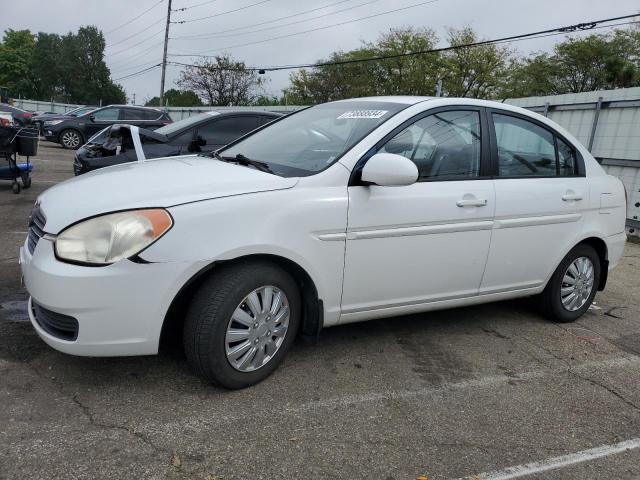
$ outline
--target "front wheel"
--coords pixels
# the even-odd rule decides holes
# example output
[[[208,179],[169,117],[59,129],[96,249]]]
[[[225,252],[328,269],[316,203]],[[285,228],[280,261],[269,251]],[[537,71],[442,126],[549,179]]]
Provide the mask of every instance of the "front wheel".
[[[600,260],[597,253],[591,246],[583,244],[577,246],[568,253],[557,268],[546,287],[541,296],[543,310],[550,319],[562,323],[566,323],[574,321],[584,314],[591,304],[596,294],[600,276]]]
[[[66,149],[70,149],[75,150],[81,146],[82,142],[82,137],[80,133],[76,130],[68,129],[61,132],[60,137],[60,142],[62,146]]]
[[[299,289],[293,278],[279,267],[268,262],[249,262],[223,268],[204,282],[195,294],[187,314],[184,329],[184,345],[189,364],[212,383],[230,389],[244,388],[264,380],[275,370],[288,351],[296,335],[301,316],[301,303]]]

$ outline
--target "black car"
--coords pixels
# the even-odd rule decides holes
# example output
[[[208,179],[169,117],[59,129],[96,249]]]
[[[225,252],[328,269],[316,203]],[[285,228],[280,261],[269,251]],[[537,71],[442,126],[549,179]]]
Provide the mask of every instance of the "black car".
[[[84,144],[86,140],[101,130],[111,125],[119,123],[125,123],[152,130],[172,122],[167,113],[154,108],[120,105],[112,105],[100,108],[76,117],[45,121],[43,127],[45,139],[60,144],[66,149],[77,149]]]
[[[20,126],[26,126],[31,124],[33,114],[27,111],[13,106],[8,104],[0,103],[0,112],[8,112],[12,114],[13,119],[14,123]]]
[[[221,113],[212,111],[202,113],[151,131],[139,128],[139,135],[145,158],[158,158],[199,152],[216,150],[253,130],[282,116],[278,113],[259,111],[226,112]],[[105,129],[91,139],[76,152],[74,163],[74,171],[77,176],[92,170],[137,160],[131,132],[126,125],[116,125]]]
[[[44,122],[62,119],[66,119],[70,117],[77,117],[85,114],[97,109],[99,107],[91,106],[81,106],[69,111],[62,113],[45,112],[41,113],[35,112],[32,118],[32,123],[39,128],[41,134],[44,134],[43,128],[44,126]]]

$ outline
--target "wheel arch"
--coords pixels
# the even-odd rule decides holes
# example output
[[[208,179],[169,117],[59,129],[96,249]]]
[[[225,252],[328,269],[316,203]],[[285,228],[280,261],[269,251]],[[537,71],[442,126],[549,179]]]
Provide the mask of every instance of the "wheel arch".
[[[549,283],[555,271],[560,264],[570,251],[580,245],[589,245],[595,250],[600,260],[600,277],[598,285],[598,291],[603,291],[607,283],[609,259],[608,258],[608,250],[606,242],[601,237],[594,235],[588,235],[573,244],[565,251],[562,254],[556,263],[556,266],[547,279],[545,283],[545,287]]]
[[[305,269],[292,260],[282,256],[271,254],[248,254],[231,259],[215,261],[207,265],[193,275],[181,288],[175,296],[166,312],[160,334],[160,345],[168,343],[174,335],[181,337],[184,318],[190,300],[203,282],[211,275],[223,268],[243,262],[266,261],[272,262],[290,274],[299,286],[303,304],[303,315],[300,335],[307,341],[315,343],[323,326],[324,320],[324,312],[323,301],[319,297],[317,288],[314,281]]]
[[[596,252],[600,260],[600,275],[598,287],[598,291],[603,291],[607,283],[608,273],[608,265],[609,265],[607,244],[601,237],[591,236],[580,241],[577,245],[586,244],[591,246]]]

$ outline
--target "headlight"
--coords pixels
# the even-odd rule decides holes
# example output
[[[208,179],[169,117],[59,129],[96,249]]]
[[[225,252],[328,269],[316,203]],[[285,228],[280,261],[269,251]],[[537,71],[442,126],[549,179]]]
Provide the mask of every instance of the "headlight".
[[[51,121],[46,121],[45,120],[44,125],[51,126],[56,125],[64,121],[62,120],[53,120]]]
[[[107,265],[132,256],[138,253],[150,245],[166,233],[173,226],[173,221],[169,213],[163,209],[144,209],[127,211],[103,215],[83,221],[68,228],[57,236],[55,242],[55,251],[58,258],[73,262],[95,265]]]

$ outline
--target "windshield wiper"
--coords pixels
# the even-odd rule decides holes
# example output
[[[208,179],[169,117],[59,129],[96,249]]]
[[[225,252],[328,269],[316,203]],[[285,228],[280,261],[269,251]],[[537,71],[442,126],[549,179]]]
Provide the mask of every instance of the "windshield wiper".
[[[224,157],[216,151],[212,151],[209,155],[221,161],[240,164],[240,165],[251,166],[261,171],[272,174],[276,174],[272,170],[267,163],[256,160],[251,159],[247,157],[242,154],[238,154],[234,157]]]

